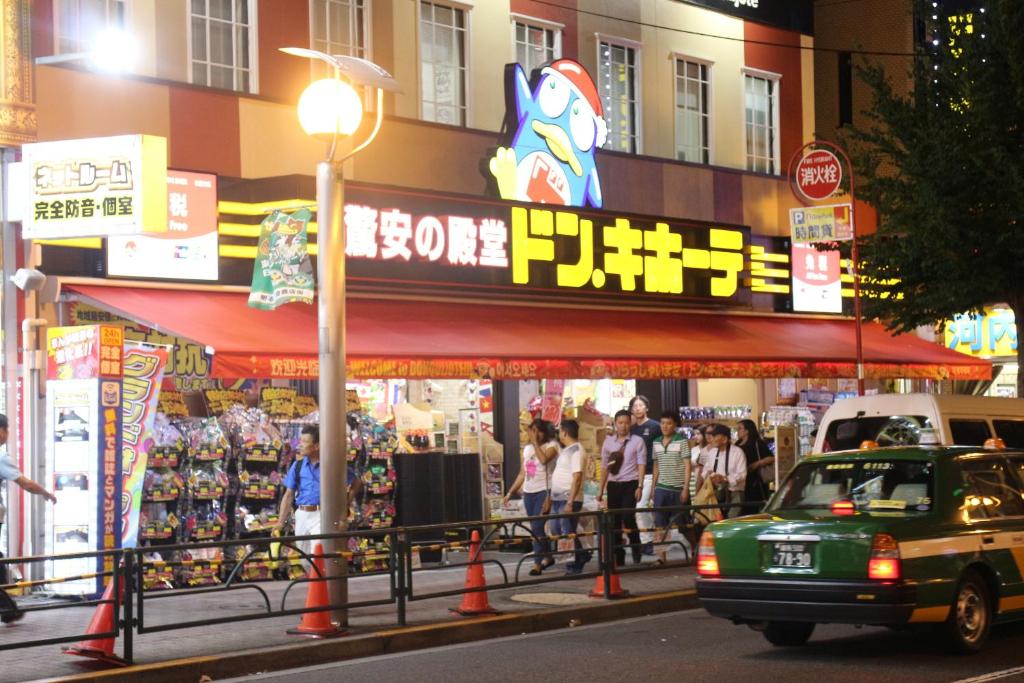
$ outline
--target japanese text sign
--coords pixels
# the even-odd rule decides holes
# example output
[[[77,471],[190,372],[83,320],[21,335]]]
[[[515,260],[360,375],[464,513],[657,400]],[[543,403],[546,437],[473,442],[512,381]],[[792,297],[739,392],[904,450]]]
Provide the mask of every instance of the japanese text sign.
[[[792,246],[792,288],[793,310],[801,312],[819,312],[842,313],[842,300],[840,255],[837,250],[820,251],[811,246],[795,243]]]
[[[107,250],[108,262],[107,273],[113,276],[213,281],[218,279],[219,264],[218,241],[217,188],[215,175],[168,170],[166,175],[168,216],[166,233],[155,235],[112,236],[108,239]]]
[[[829,150],[817,149],[810,152],[800,159],[796,166],[795,173],[795,179],[798,190],[808,199],[814,201],[826,199],[831,196],[838,190],[842,180],[842,167],[836,155]]]
[[[1018,328],[1015,321],[1014,312],[1010,309],[994,308],[985,310],[984,315],[956,315],[952,321],[946,321],[944,334],[946,347],[972,356],[993,357],[1011,357],[1016,355],[1018,347]]]
[[[27,206],[24,213],[23,237],[27,239],[59,239],[77,237],[161,233],[167,231],[167,191],[166,186],[167,146],[165,138],[142,135],[127,135],[110,137],[26,144],[23,148],[23,167],[27,175]]]
[[[851,204],[846,204],[796,208],[790,209],[791,234],[793,242],[808,244],[818,242],[829,242],[850,240],[853,236],[853,228],[851,220]]]
[[[47,328],[47,378],[53,380],[105,378],[118,378],[122,377],[123,330],[117,326],[97,325],[58,327]]]
[[[479,289],[495,295],[555,296],[606,300],[610,297],[628,293],[634,301],[647,299],[660,304],[706,302],[743,304],[749,301],[749,291],[743,283],[746,250],[750,242],[749,229],[735,226],[711,225],[585,209],[474,200],[350,188],[344,213],[348,275],[354,280]]]

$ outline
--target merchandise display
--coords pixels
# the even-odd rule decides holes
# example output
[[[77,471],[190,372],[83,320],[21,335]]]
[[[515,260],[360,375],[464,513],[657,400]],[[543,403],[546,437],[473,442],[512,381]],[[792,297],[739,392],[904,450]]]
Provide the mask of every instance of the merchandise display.
[[[396,430],[368,416],[351,413],[349,417],[349,442],[348,461],[362,485],[351,504],[350,522],[353,528],[372,529],[388,528],[394,525],[396,515],[395,496],[397,477],[394,461],[394,454],[399,442]],[[349,550],[355,554],[354,566],[364,572],[383,570],[388,567],[389,549],[384,537],[379,539],[356,538],[350,539]]]

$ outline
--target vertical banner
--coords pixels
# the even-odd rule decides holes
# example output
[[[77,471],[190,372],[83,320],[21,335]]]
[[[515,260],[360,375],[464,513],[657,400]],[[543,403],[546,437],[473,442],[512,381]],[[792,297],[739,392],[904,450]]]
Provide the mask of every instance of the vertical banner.
[[[314,295],[314,281],[312,267],[307,250],[307,225],[311,217],[310,210],[301,209],[291,214],[275,211],[262,222],[248,306],[273,311],[278,305],[295,302],[312,304]]]
[[[117,505],[121,498],[120,428],[123,357],[123,330],[117,326],[93,325],[49,328],[47,332],[47,403],[46,460],[48,479],[53,481],[57,504],[46,508],[45,553],[52,554],[83,552],[115,549],[120,546],[121,528]],[[47,565],[47,578],[84,577],[53,584],[51,591],[66,595],[100,594],[106,578],[93,573],[111,572],[115,565],[112,557],[97,558],[93,567],[89,558],[60,560]]]
[[[127,548],[136,547],[138,541],[139,519],[143,487],[149,452],[153,445],[153,428],[161,385],[168,358],[168,349],[127,343],[123,357],[122,422],[121,428],[122,440],[121,546]]]

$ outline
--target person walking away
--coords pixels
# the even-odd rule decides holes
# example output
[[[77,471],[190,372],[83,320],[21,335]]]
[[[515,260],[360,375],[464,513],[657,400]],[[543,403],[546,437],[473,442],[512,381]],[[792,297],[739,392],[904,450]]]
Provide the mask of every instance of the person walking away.
[[[285,492],[281,501],[277,526],[278,532],[283,534],[292,513],[293,503],[295,504],[295,536],[317,535],[321,533],[320,516],[320,457],[319,428],[315,425],[307,425],[302,428],[300,436],[300,445],[301,457],[295,459],[289,468],[283,481]],[[297,547],[308,557],[318,541],[304,540],[298,542]],[[351,489],[355,476],[352,468],[348,466],[348,485]]]
[[[41,496],[53,503],[57,502],[56,496],[41,485],[21,473],[13,459],[5,452],[0,457],[0,485],[4,482],[12,482],[28,493]],[[19,609],[14,601],[3,588],[0,588],[0,622],[7,624],[20,620],[24,616],[24,612]],[[5,414],[0,414],[0,446],[5,446],[8,438],[8,420]],[[0,567],[0,586],[9,583],[7,565],[3,563]],[[4,525],[6,508],[0,503],[0,533]],[[1,492],[4,487],[0,486]]]
[[[579,423],[574,420],[563,420],[559,429],[559,437],[562,447],[555,464],[551,479],[551,511],[554,516],[565,512],[580,512],[583,504],[583,473],[586,457],[585,451],[579,441]],[[573,544],[575,551],[574,559],[566,565],[566,575],[574,575],[582,573],[584,567],[589,560],[589,553],[583,551],[580,539],[573,537]],[[555,518],[553,522],[555,534],[559,536],[576,534],[578,527],[578,517]]]
[[[601,453],[602,471],[597,500],[599,504],[603,501],[607,490],[607,508],[613,510],[624,510],[614,514],[613,523],[619,537],[615,548],[617,566],[625,566],[625,549],[623,545],[622,531],[627,528],[634,562],[638,564],[643,560],[635,512],[623,511],[634,508],[642,493],[639,483],[644,477],[646,465],[646,450],[642,438],[630,433],[632,421],[629,411],[621,410],[614,415],[615,433],[604,440]]]
[[[744,419],[738,424],[736,445],[744,452],[747,469],[744,492],[743,514],[757,514],[770,494],[768,482],[774,478],[774,456],[752,420]]]
[[[549,496],[550,472],[559,452],[555,431],[552,423],[536,417],[527,428],[530,441],[523,448],[521,467],[516,479],[504,497],[503,504],[507,505],[512,495],[522,490],[524,505],[528,517],[539,517],[547,513],[550,505]],[[533,551],[534,565],[529,574],[537,577],[545,569],[554,564],[554,558],[551,553],[550,543],[545,530],[545,523],[543,519],[535,519],[530,522],[531,533],[533,537]]]
[[[629,407],[632,421],[631,434],[638,436],[643,439],[646,451],[645,474],[642,478],[641,484],[642,488],[641,496],[636,505],[637,511],[637,523],[644,531],[639,532],[642,545],[642,554],[654,556],[654,531],[649,531],[654,525],[653,515],[646,510],[651,506],[653,494],[653,472],[652,445],[660,434],[659,423],[649,417],[650,401],[645,395],[636,395],[630,400]]]
[[[718,499],[721,504],[730,506],[723,510],[727,518],[732,518],[740,515],[747,470],[746,461],[743,451],[731,443],[731,434],[727,425],[715,424],[708,430],[711,437],[711,447],[702,454],[698,473],[697,489],[699,490],[705,479],[710,478],[718,491]]]
[[[691,472],[691,459],[689,442],[685,437],[677,432],[679,425],[679,415],[672,411],[664,411],[660,419],[660,428],[661,438],[654,441],[652,450],[654,490],[653,508],[687,505],[690,500],[689,484]],[[682,518],[683,512],[674,514],[670,511],[661,511],[654,509],[655,526],[658,530],[655,537],[658,543],[664,543],[671,534],[670,524],[672,519]],[[667,548],[663,545],[658,545],[658,564],[664,564],[667,560]]]

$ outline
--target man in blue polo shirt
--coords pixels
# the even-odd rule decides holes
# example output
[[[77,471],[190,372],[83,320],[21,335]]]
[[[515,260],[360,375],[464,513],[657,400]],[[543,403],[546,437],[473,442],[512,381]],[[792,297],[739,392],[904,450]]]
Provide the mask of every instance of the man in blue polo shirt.
[[[291,516],[293,501],[295,505],[295,535],[299,536],[320,534],[320,465],[319,430],[317,425],[308,425],[302,428],[300,439],[301,458],[297,458],[291,465],[284,479],[285,493],[282,499],[279,511],[278,529],[284,531]],[[314,543],[307,541],[301,541],[298,545],[303,552],[311,554]]]
[[[41,496],[55,503],[57,500],[54,494],[48,491],[41,485],[23,475],[18,468],[15,462],[5,453],[0,456],[0,491],[4,482],[9,481],[16,484],[27,492]],[[0,622],[9,623],[22,619],[23,613],[17,607],[14,600],[0,587]],[[8,436],[8,421],[6,415],[0,414],[0,446],[5,446]],[[8,584],[7,573],[7,565],[0,565],[0,584]],[[5,513],[5,507],[0,503],[0,532],[2,529]]]
[[[317,535],[321,533],[320,512],[320,457],[319,428],[315,425],[307,425],[301,430],[300,443],[301,457],[297,458],[290,466],[283,482],[286,490],[281,502],[277,527],[283,533],[289,520],[294,502],[295,506],[295,536]],[[347,478],[350,505],[354,496],[358,494],[360,482],[357,481],[353,469],[350,465],[347,469]],[[298,543],[298,547],[307,554],[311,554],[316,541],[303,541]]]

